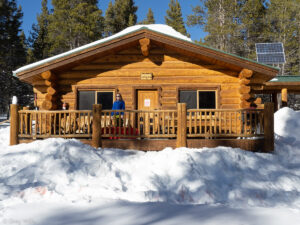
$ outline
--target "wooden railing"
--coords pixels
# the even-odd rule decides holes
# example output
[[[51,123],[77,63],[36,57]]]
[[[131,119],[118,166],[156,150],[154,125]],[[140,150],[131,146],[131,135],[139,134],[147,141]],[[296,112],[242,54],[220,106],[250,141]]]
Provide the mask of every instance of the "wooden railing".
[[[17,105],[11,105],[11,145],[17,144],[19,138],[35,139],[52,137],[92,139],[92,145],[96,147],[101,146],[101,138],[115,139],[160,138],[177,138],[177,147],[183,147],[187,146],[187,139],[192,138],[225,138],[248,137],[263,137],[265,140],[265,149],[274,145],[273,121],[273,117],[272,104],[267,104],[264,110],[253,109],[249,110],[190,110],[186,110],[186,104],[180,103],[177,110],[151,110],[147,111],[135,110],[101,110],[101,105],[94,105],[93,110],[44,111],[26,110],[22,110],[18,111]]]
[[[80,110],[58,111],[45,111],[25,110],[21,110],[18,117],[19,119],[19,138],[43,138],[52,137],[75,138],[88,138],[92,136],[92,114],[92,110]]]
[[[177,122],[177,110],[151,110],[147,111],[135,110],[103,110],[101,114],[101,119],[102,137],[113,138],[125,138],[123,137],[136,138],[138,137],[143,138],[167,138],[176,137],[176,129],[175,129]]]
[[[224,109],[220,110],[216,109],[208,110],[189,109],[191,110],[187,110],[187,137],[252,137],[258,137],[264,135],[263,130],[263,110],[256,109],[246,110],[228,110]]]
[[[178,124],[177,117],[177,110],[151,110],[147,111],[135,110],[101,110],[101,137],[114,139],[119,138],[172,138],[177,136],[177,128]],[[200,137],[244,137],[263,136],[263,110],[205,110],[189,109],[186,114],[186,126],[187,138]],[[92,122],[93,118],[92,111],[88,110],[50,111],[21,110],[19,112],[19,138],[27,138],[31,137],[36,138],[56,137],[73,138],[88,138],[92,137]]]

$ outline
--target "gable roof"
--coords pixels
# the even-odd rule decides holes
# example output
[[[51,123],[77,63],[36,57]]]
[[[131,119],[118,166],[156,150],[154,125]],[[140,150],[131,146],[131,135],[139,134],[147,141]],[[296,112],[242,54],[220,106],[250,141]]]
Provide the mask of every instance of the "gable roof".
[[[229,66],[238,71],[244,68],[249,69],[266,76],[266,81],[272,79],[278,73],[278,69],[267,65],[262,64],[252,60],[218,50],[202,45],[194,43],[191,39],[183,35],[166,25],[158,24],[154,24],[150,25],[136,25],[128,28],[114,35],[91,43],[55,56],[30,64],[22,67],[13,72],[13,74],[18,76],[22,80],[26,81],[30,77],[39,75],[45,71],[58,69],[67,65],[70,67],[74,66],[79,62],[87,61],[95,57],[113,53],[122,47],[127,45],[138,44],[138,40],[144,38],[148,38],[152,41],[162,46],[167,46],[180,51],[184,54],[188,53],[201,58],[210,59],[215,63],[219,63],[225,66]]]

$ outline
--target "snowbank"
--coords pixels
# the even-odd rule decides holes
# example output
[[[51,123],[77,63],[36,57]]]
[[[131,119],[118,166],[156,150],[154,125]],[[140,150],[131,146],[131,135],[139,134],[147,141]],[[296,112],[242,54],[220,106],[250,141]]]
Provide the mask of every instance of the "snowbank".
[[[179,204],[222,204],[234,206],[286,206],[300,208],[300,155],[299,142],[300,132],[298,124],[299,112],[295,112],[288,109],[282,109],[275,114],[276,148],[275,154],[253,153],[226,147],[195,149],[180,148],[175,150],[168,148],[160,152],[142,152],[130,150],[125,151],[116,149],[94,149],[75,140],[52,139],[14,146],[7,146],[8,128],[0,129],[0,181],[0,197],[2,208],[20,202],[44,202],[93,202],[99,199],[118,199],[136,202],[165,202]]]
[[[287,107],[285,107],[276,112],[274,118],[275,123],[274,124],[275,138],[276,148],[276,153],[279,157],[280,161],[290,168],[297,167],[300,165],[300,111],[294,111]]]

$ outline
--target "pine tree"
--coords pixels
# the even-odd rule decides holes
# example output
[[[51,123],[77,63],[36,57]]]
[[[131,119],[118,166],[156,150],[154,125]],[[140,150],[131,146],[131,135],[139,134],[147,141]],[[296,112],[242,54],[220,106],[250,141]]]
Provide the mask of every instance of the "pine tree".
[[[253,59],[256,59],[255,43],[261,43],[267,41],[265,34],[267,28],[266,19],[266,14],[267,10],[266,6],[266,0],[254,0],[250,1],[246,0],[242,0],[240,4],[241,4],[241,11],[240,15],[241,25],[242,40],[244,40],[244,52],[242,56]]]
[[[167,15],[166,17],[165,15],[165,23],[184,35],[188,35],[185,27],[182,15],[181,8],[180,4],[179,4],[178,0],[171,0],[169,4],[169,9],[166,11]]]
[[[52,0],[53,9],[53,13],[49,17],[48,34],[49,42],[51,46],[50,51],[51,54],[57,54],[68,50],[73,49],[96,40],[102,37],[103,27],[103,22],[102,11],[97,7],[98,0]]]
[[[21,7],[17,8],[16,1],[14,0],[2,0],[0,6],[0,73],[0,93],[1,99],[0,104],[0,108],[5,108],[7,109],[13,95],[19,96],[19,102],[21,105],[28,104],[28,98],[31,93],[30,90],[30,86],[20,82],[17,78],[13,77],[12,71],[25,64],[26,62],[26,44],[25,42],[26,38],[24,34],[25,33],[21,33],[21,26],[23,13]]]
[[[134,2],[133,0],[115,0],[114,4],[110,2],[105,14],[105,35],[108,36],[116,33],[121,31],[127,27],[135,25],[137,20],[137,14],[136,16],[137,7]]]
[[[204,31],[208,32],[208,35],[204,38],[205,44],[210,46],[224,51],[231,52],[237,54],[241,54],[243,43],[241,32],[241,21],[240,17],[241,7],[240,1],[236,0],[235,1],[229,0],[202,0],[203,6],[201,5],[196,6],[192,8],[193,14],[188,16],[188,26],[197,26],[204,27]]]
[[[147,18],[140,22],[140,24],[155,24],[154,14],[153,13],[150,7],[147,14]]]
[[[267,34],[266,35],[270,42],[282,42],[285,50],[286,60],[286,64],[282,68],[281,74],[300,74],[299,62],[300,54],[300,40],[299,36],[300,24],[299,17],[300,5],[300,1],[290,0],[281,1],[279,0],[272,0],[269,6],[266,19],[269,25]]]
[[[49,15],[49,11],[47,6],[48,0],[43,0],[42,3],[42,12],[37,17],[37,24],[33,24],[32,27],[32,31],[30,32],[30,36],[28,40],[30,47],[28,51],[28,60],[27,58],[28,63],[40,60],[49,57],[49,50],[50,46],[48,42],[48,33]]]
[[[105,13],[105,17],[104,22],[105,20],[104,25],[105,23],[104,30],[105,36],[109,36],[117,32],[116,28],[116,24],[115,17],[114,7],[111,1],[110,1],[107,9]]]

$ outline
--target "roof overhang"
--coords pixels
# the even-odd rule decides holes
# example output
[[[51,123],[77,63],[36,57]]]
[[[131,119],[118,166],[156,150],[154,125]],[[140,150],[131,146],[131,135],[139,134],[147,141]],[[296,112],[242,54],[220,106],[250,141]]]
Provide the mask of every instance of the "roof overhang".
[[[151,40],[151,43],[180,52],[182,54],[194,57],[204,61],[208,60],[213,63],[221,65],[225,67],[229,67],[234,70],[239,71],[246,69],[252,70],[256,74],[263,76],[263,81],[265,82],[275,77],[278,73],[278,69],[273,67],[258,63],[254,61],[231,54],[227,53],[201,45],[195,43],[191,41],[180,39],[143,27],[133,32],[112,38],[107,38],[107,40],[99,43],[95,42],[67,52],[32,64],[21,68],[14,72],[21,80],[30,83],[31,78],[38,76],[42,73],[49,70],[54,72],[67,70],[82,63],[88,62],[99,57],[116,53],[129,47],[138,45],[140,39],[147,38]]]

